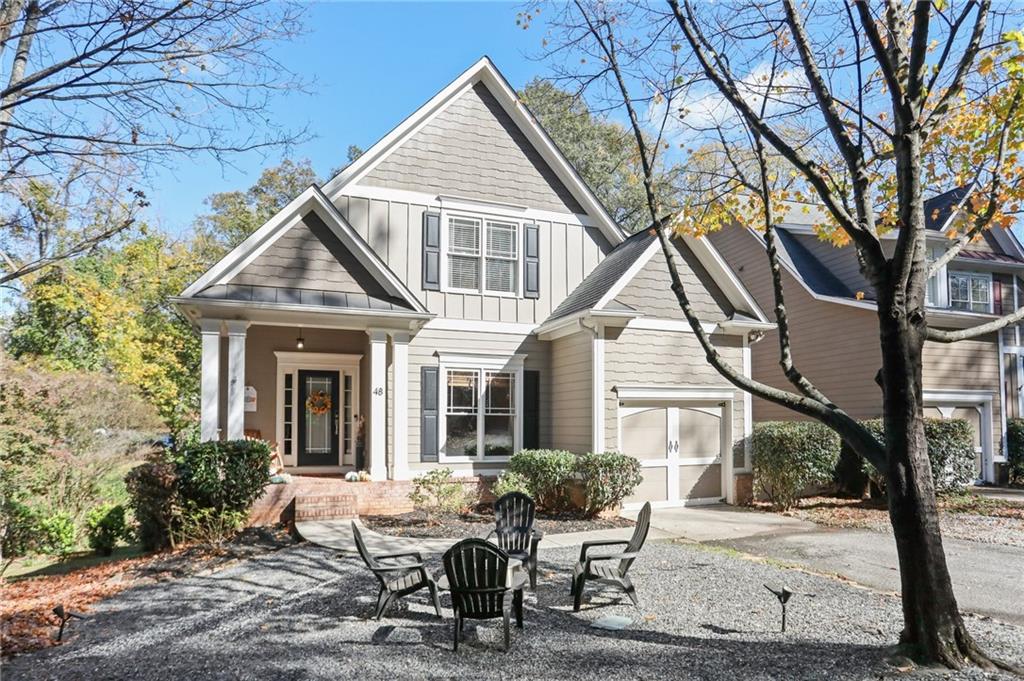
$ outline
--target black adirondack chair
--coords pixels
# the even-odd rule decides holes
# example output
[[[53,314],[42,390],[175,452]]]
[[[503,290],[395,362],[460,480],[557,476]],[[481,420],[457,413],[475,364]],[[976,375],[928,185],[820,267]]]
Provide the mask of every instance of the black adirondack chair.
[[[486,537],[513,558],[519,559],[528,573],[531,589],[536,590],[537,556],[538,546],[544,534],[533,527],[535,516],[535,502],[526,494],[519,492],[509,492],[495,501],[494,507],[496,526]]]
[[[649,502],[643,506],[638,516],[632,537],[628,540],[600,540],[583,542],[579,560],[574,569],[571,590],[574,601],[574,610],[579,611],[585,584],[589,580],[622,588],[634,605],[639,607],[635,589],[627,573],[643,545],[649,530],[651,507]],[[626,545],[623,552],[599,555],[589,555],[590,550],[599,547],[621,546]],[[619,561],[614,566],[612,561]]]
[[[504,626],[504,645],[507,652],[510,644],[510,616],[514,613],[518,629],[523,627],[523,592],[527,579],[525,574],[518,570],[509,575],[509,556],[493,544],[481,538],[469,538],[456,543],[443,555],[443,563],[451,594],[454,617],[454,641],[453,650],[457,651],[465,619],[491,619],[502,617]]]
[[[442,617],[437,585],[426,570],[421,555],[417,552],[404,552],[377,554],[371,554],[367,548],[356,523],[351,524],[353,535],[359,554],[378,580],[379,588],[376,608],[374,614],[375,619],[380,620],[385,611],[392,601],[425,588],[429,590],[437,616]]]

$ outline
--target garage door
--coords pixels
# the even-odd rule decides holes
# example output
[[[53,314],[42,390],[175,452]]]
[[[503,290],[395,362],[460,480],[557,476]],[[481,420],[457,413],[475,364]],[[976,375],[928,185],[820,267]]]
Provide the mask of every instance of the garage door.
[[[723,496],[722,475],[722,455],[726,438],[721,405],[693,406],[635,405],[620,408],[619,417],[621,451],[640,460],[644,480],[624,503],[634,506],[649,501],[656,505],[670,506],[691,503],[708,503],[720,500]]]

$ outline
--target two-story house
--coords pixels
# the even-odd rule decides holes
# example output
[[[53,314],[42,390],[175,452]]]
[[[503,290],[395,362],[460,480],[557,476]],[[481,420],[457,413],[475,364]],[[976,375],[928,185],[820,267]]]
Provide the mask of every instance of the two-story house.
[[[366,468],[374,480],[403,480],[442,465],[462,475],[497,475],[514,452],[524,448],[559,448],[577,452],[619,450],[640,458],[645,478],[630,502],[675,505],[732,499],[750,464],[743,442],[750,429],[751,401],[708,366],[670,291],[666,264],[653,231],[626,236],[486,57],[459,76],[324,186],[310,186],[174,300],[202,333],[202,438],[238,438],[248,431],[275,443],[289,471],[328,474]],[[756,303],[708,240],[683,239],[675,243],[677,262],[709,330],[728,360],[750,372],[749,333],[771,327]]]
[[[793,205],[777,230],[794,358],[805,375],[857,419],[880,417],[883,398],[874,378],[881,364],[874,292],[861,274],[854,247],[836,247],[820,239],[811,226],[819,221],[818,206]],[[964,418],[975,427],[978,480],[996,482],[1004,455],[1006,419],[1023,414],[1021,328],[1013,325],[1002,332],[952,344],[927,342],[924,349],[923,383],[927,417]],[[965,328],[990,320],[1024,305],[1024,249],[1011,231],[996,227],[972,242],[929,280],[927,292],[929,324],[938,328]],[[714,234],[710,239],[763,308],[772,309],[773,296],[763,236],[756,230],[731,227]],[[952,243],[947,235],[957,217],[956,207],[969,198],[967,189],[958,189],[930,198],[925,209],[929,257],[935,261]],[[765,339],[751,346],[754,377],[779,387],[790,387],[780,368],[776,331],[769,331]],[[753,407],[754,421],[785,420],[800,418],[786,409],[755,398]],[[883,249],[894,248],[896,233],[882,235]]]

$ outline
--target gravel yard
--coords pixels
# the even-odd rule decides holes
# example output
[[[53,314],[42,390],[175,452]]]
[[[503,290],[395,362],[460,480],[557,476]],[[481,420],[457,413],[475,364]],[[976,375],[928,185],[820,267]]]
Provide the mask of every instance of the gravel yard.
[[[360,519],[363,524],[379,533],[394,536],[426,538],[435,537],[456,539],[471,536],[481,536],[494,529],[494,512],[490,508],[485,511],[463,514],[444,514],[430,520],[421,510],[397,515],[363,515]],[[604,518],[583,518],[569,514],[552,516],[544,513],[538,513],[533,527],[547,535],[633,526],[633,521],[619,516]]]
[[[900,627],[898,600],[833,580],[687,544],[649,543],[631,571],[643,606],[639,611],[599,592],[580,614],[571,612],[567,573],[578,549],[542,550],[539,591],[526,597],[525,630],[514,632],[511,653],[501,652],[499,622],[467,622],[464,641],[458,654],[451,653],[451,619],[434,619],[423,595],[410,596],[380,622],[368,621],[376,588],[372,576],[356,560],[307,544],[260,556],[212,574],[130,589],[98,605],[89,621],[74,624],[74,640],[65,645],[10,660],[3,669],[5,679],[139,679],[297,679],[494,678],[564,679],[616,678],[785,679],[828,679],[906,678],[908,674],[885,662]],[[968,620],[971,630],[989,650],[1024,664],[1024,629],[973,617]],[[762,584],[785,585],[797,593],[790,603],[788,634],[778,634],[779,609]],[[636,619],[625,631],[603,631],[589,626],[595,619],[612,614]],[[923,673],[923,677],[977,679],[995,677],[973,670],[950,676],[942,672]]]

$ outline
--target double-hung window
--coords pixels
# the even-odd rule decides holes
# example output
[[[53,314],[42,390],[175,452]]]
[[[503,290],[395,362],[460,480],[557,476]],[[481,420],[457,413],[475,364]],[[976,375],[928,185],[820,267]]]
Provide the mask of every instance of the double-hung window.
[[[484,368],[448,368],[443,371],[444,431],[442,451],[447,458],[493,459],[511,456],[516,451],[519,424],[517,384],[517,371],[495,370]]]
[[[954,309],[985,313],[992,313],[992,280],[989,274],[953,271],[949,273],[949,296],[950,306]]]
[[[482,293],[517,294],[519,287],[518,276],[519,268],[519,241],[520,225],[513,221],[457,215],[450,215],[447,219],[447,281],[449,289],[475,291]]]

